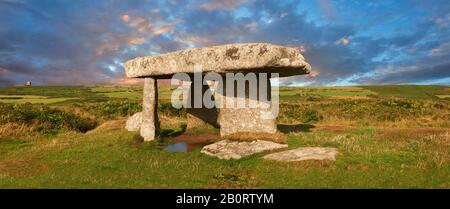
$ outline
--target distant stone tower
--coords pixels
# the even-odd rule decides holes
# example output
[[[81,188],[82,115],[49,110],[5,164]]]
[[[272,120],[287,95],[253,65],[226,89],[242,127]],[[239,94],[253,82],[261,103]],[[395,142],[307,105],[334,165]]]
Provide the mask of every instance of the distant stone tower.
[[[32,85],[31,81],[27,81],[26,84],[26,86],[31,86]]]

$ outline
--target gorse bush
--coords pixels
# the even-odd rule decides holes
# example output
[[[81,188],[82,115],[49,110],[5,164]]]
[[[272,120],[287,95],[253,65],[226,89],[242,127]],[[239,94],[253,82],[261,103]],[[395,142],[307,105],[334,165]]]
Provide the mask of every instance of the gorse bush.
[[[91,114],[96,116],[96,118],[101,119],[109,120],[110,119],[116,119],[120,117],[127,117],[132,115],[138,112],[142,111],[142,106],[141,102],[124,100],[111,100],[106,102],[90,103],[79,103],[75,105],[77,107],[87,111]],[[178,117],[185,117],[186,112],[184,108],[178,109],[172,107],[171,103],[163,103],[159,102],[158,105],[158,114],[169,116]]]
[[[177,109],[173,107],[171,103],[159,103],[158,106],[158,110],[159,114],[162,114],[168,116],[181,117],[185,117],[186,115],[186,113],[185,108],[183,108]]]
[[[65,116],[64,120],[61,120],[63,128],[64,127],[69,127],[69,129],[84,133],[96,127],[97,123],[96,121],[80,118],[79,116],[72,114],[65,114]]]
[[[93,114],[94,114],[101,118],[111,119],[114,118],[128,116],[133,115],[133,114],[142,110],[142,106],[140,103],[124,100],[109,100],[111,101],[104,102],[92,103],[85,105],[82,106],[83,109],[85,109]]]
[[[280,120],[292,122],[293,121],[305,123],[312,123],[317,122],[323,119],[323,117],[317,110],[310,107],[304,104],[294,104],[282,103],[280,107]]]
[[[304,110],[302,117],[302,122],[307,123],[311,123],[319,121],[323,119],[323,116],[319,114],[320,113],[316,110],[309,109],[305,111]]]
[[[414,109],[418,110],[423,107],[422,106],[419,102],[416,101],[416,102],[405,100],[392,99],[390,100],[384,100],[381,102],[379,103],[381,104],[388,107],[392,108],[403,109]]]
[[[96,127],[97,123],[96,121],[90,119],[82,118],[72,113],[68,113],[61,110],[55,109],[50,108],[46,106],[34,106],[30,104],[6,104],[0,103],[0,124],[11,123],[25,124],[36,127],[36,130],[45,134],[53,134],[57,132],[62,129],[71,130],[81,132],[86,132]]]
[[[295,103],[289,102],[282,102],[280,105],[280,111],[279,118],[281,122],[287,122],[291,123],[295,122],[312,123],[328,119],[349,120],[364,120],[374,122],[396,122],[404,119],[409,120],[415,120],[419,118],[425,118],[427,117],[435,119],[447,120],[449,113],[449,104],[445,102],[429,100],[430,101],[407,99],[356,99],[354,100],[335,100],[313,101],[299,101]]]

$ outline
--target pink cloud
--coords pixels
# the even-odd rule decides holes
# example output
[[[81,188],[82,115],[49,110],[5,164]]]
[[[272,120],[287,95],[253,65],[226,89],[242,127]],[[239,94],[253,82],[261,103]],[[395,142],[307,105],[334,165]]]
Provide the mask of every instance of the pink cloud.
[[[161,27],[152,31],[153,33],[153,34],[157,35],[165,33],[170,31],[174,29],[173,28],[181,21],[179,20],[176,20],[172,21],[172,22]]]
[[[123,22],[128,22],[130,18],[128,15],[123,15],[122,14],[121,19]]]

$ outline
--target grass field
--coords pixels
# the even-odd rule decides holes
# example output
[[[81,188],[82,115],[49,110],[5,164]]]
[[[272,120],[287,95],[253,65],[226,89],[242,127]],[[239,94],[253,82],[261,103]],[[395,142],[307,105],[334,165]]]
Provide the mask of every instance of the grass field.
[[[355,96],[353,97],[363,96],[376,95],[377,93],[373,91],[360,87],[305,87],[301,88],[291,87],[281,87],[281,90],[280,95],[283,96],[307,95],[332,96]]]
[[[444,95],[450,95],[450,88],[443,86],[406,86],[315,87],[295,88],[282,86],[280,94],[281,101],[279,120],[279,132],[286,136],[289,147],[315,146],[334,147],[340,150],[336,162],[309,161],[290,163],[266,161],[261,158],[265,153],[233,161],[223,161],[200,153],[200,147],[188,152],[169,152],[162,149],[170,143],[169,134],[182,132],[185,121],[185,112],[170,107],[170,86],[159,87],[161,121],[164,135],[156,141],[148,143],[140,140],[136,132],[128,132],[123,128],[127,116],[140,111],[141,87],[0,87],[0,97],[34,97],[43,101],[32,104],[13,104],[0,100],[0,188],[450,188],[450,99]],[[217,129],[189,130],[185,135],[216,133]],[[66,99],[55,103],[44,101],[52,98]]]
[[[0,102],[5,103],[14,103],[14,104],[18,103],[22,104],[27,103],[39,103],[46,104],[57,103],[72,99],[77,99],[75,98],[50,98],[45,96],[27,95],[0,95]]]
[[[370,90],[382,95],[385,96],[399,97],[429,99],[433,99],[437,97],[437,95],[450,95],[450,87],[434,86],[428,86],[406,85],[391,85],[389,86],[366,86],[361,88]]]

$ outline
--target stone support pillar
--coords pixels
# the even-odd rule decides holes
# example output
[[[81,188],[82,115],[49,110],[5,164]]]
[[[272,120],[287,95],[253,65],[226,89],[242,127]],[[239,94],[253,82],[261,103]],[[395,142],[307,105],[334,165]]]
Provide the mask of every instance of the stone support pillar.
[[[258,94],[257,98],[250,98],[249,87],[250,83],[245,81],[245,97],[237,96],[238,91],[244,91],[244,89],[236,89],[238,85],[234,85],[234,87],[226,86],[227,81],[224,81],[224,85],[222,93],[216,91],[216,96],[222,103],[219,112],[220,135],[224,136],[236,133],[275,133],[277,130],[277,123],[276,118],[269,118],[263,117],[263,112],[270,112],[272,107],[271,94],[271,87],[269,79],[260,80],[259,76],[257,76],[257,82],[267,82],[265,89],[262,89],[262,94],[258,93]],[[236,104],[236,101],[244,99],[245,102],[245,107],[227,107],[227,101]],[[257,104],[255,107],[251,107],[249,103],[253,101]],[[234,90],[227,93],[227,88],[234,88]],[[259,92],[260,88],[260,85],[257,86]],[[234,95],[229,93],[234,91]],[[244,82],[239,80],[236,82]],[[266,96],[266,99],[261,98]]]

